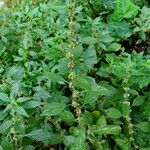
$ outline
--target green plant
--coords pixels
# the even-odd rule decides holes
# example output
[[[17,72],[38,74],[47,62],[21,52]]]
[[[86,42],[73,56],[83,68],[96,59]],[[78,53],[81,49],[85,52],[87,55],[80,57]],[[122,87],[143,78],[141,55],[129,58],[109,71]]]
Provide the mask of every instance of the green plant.
[[[0,150],[42,150],[47,149],[92,150],[104,150],[121,149],[125,150],[140,149],[149,149],[150,145],[149,136],[150,138],[150,96],[149,92],[150,76],[150,55],[142,52],[137,54],[136,50],[129,53],[126,45],[122,44],[125,41],[132,41],[134,35],[143,32],[148,40],[148,21],[149,15],[147,7],[143,7],[140,12],[140,6],[129,0],[124,1],[120,0],[83,1],[78,0],[74,1],[55,0],[47,1],[39,1],[33,5],[32,1],[26,0],[0,10],[0,94]],[[140,39],[145,40],[140,35]]]

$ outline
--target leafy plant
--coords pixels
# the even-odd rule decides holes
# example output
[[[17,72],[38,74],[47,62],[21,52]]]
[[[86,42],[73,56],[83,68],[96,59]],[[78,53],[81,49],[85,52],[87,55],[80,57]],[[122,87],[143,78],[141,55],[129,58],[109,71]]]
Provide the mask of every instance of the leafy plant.
[[[150,57],[148,53],[144,53],[149,47],[145,47],[144,52],[139,53],[130,49],[125,49],[131,45],[124,45],[124,41],[133,41],[134,35],[139,35],[140,40],[149,41],[149,10],[147,3],[138,5],[129,0],[112,0],[90,1],[66,1],[62,0],[44,1],[36,1],[27,0],[16,3],[14,2],[8,6],[3,7],[0,11],[0,97],[0,150],[33,150],[37,149],[42,150],[48,149],[91,150],[102,150],[121,149],[125,150],[140,149],[149,149],[150,145],[149,136],[150,138],[150,96],[149,92],[150,76]]]

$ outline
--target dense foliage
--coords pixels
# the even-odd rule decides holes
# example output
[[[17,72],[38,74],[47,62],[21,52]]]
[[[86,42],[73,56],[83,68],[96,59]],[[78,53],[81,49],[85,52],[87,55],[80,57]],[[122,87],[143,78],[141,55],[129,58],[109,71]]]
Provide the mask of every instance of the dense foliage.
[[[17,3],[14,2],[7,7],[1,8],[0,13],[0,150],[44,150],[48,149],[69,150],[138,150],[150,150],[150,89],[149,85],[150,81],[150,15],[149,0],[78,0],[74,1],[58,0],[45,0],[37,1],[24,0]]]

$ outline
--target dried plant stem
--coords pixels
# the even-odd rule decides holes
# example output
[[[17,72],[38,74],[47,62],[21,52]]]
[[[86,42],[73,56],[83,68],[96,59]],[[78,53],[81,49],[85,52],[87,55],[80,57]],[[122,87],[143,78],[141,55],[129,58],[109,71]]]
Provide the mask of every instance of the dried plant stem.
[[[125,119],[128,125],[128,130],[130,138],[130,141],[134,149],[135,150],[139,149],[138,148],[138,147],[135,142],[134,135],[133,136],[134,133],[132,120],[130,116],[130,112],[129,114],[125,116]],[[129,83],[128,82],[129,76],[125,78],[123,82],[124,84],[124,91],[125,89],[124,98],[124,104],[131,108],[129,100],[130,95],[129,88]],[[130,110],[131,112],[131,109]]]
[[[69,62],[68,66],[70,70],[69,77],[68,76],[69,80],[69,87],[72,92],[72,105],[75,109],[75,110],[77,117],[78,123],[80,122],[81,108],[79,102],[78,104],[79,98],[79,93],[75,88],[73,81],[74,81],[75,75],[74,66],[75,68],[74,54],[73,49],[74,51],[75,44],[74,39],[73,41],[75,35],[75,31],[74,26],[75,26],[74,17],[74,12],[75,4],[74,2],[70,2],[69,5],[69,12],[68,10],[69,18],[69,30],[68,34],[69,42],[69,51],[67,55],[69,58]]]

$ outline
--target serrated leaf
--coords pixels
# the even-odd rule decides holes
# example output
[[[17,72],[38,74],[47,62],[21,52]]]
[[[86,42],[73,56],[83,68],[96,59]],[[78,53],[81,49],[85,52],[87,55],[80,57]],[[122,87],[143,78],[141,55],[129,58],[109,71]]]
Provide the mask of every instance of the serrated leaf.
[[[110,109],[106,109],[105,111],[108,117],[115,119],[117,119],[121,117],[122,115],[122,114],[118,109],[114,108],[108,108]]]
[[[54,116],[58,115],[65,109],[66,105],[63,103],[56,102],[52,102],[52,103],[47,104],[44,109],[41,115],[44,116]]]
[[[10,100],[7,94],[3,93],[0,93],[0,100],[4,102],[10,102]]]
[[[30,117],[29,116],[23,107],[19,106],[17,106],[16,111],[18,114],[26,117]]]

